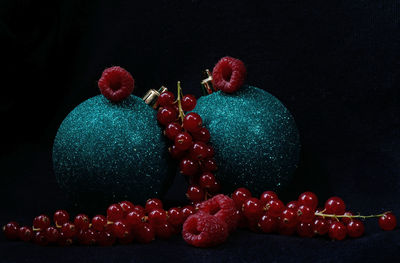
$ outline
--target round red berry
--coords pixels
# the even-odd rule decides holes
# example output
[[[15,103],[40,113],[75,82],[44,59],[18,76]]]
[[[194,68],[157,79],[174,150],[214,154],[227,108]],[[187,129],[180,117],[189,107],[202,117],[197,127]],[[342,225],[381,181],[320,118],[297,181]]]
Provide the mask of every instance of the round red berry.
[[[163,239],[167,239],[171,237],[173,235],[174,231],[174,229],[172,225],[166,222],[159,224],[155,226],[154,227],[155,231],[155,235],[159,238]]]
[[[325,213],[328,214],[342,215],[345,213],[346,209],[344,201],[341,198],[337,197],[332,197],[328,199],[325,204],[325,209],[326,209]]]
[[[278,199],[278,197],[276,193],[272,191],[264,191],[260,196],[260,200],[263,205],[266,205],[269,201],[274,199]]]
[[[71,223],[67,222],[68,223],[63,224],[61,228],[61,233],[67,238],[71,238],[75,236],[77,232],[75,225]]]
[[[341,222],[337,221],[334,221],[330,224],[329,229],[329,237],[334,240],[342,240],[346,238],[347,232],[346,226]]]
[[[155,233],[154,229],[150,224],[146,223],[142,223],[135,231],[135,232],[138,242],[143,243],[149,243],[155,239]]]
[[[178,112],[174,109],[176,108],[169,106],[165,106],[167,107],[160,108],[157,113],[157,119],[159,123],[165,126],[173,122],[177,119],[178,115]]]
[[[175,98],[175,97],[173,93],[169,91],[164,91],[164,92],[160,94],[157,101],[158,105],[163,107],[174,104]]]
[[[53,219],[56,226],[61,226],[65,223],[69,221],[70,218],[68,212],[64,210],[57,210],[54,214]]]
[[[186,132],[182,132],[182,133],[177,134],[175,138],[175,145],[177,149],[182,151],[185,150],[189,149],[192,145],[192,138],[190,134]]]
[[[183,214],[181,209],[177,207],[174,207],[168,210],[168,223],[169,223],[174,226],[178,226],[182,224],[184,219]]]
[[[298,205],[304,205],[309,207],[314,210],[317,208],[318,204],[318,199],[315,193],[311,192],[305,192],[301,194],[298,199]]]
[[[40,215],[36,217],[35,217],[33,221],[33,227],[36,229],[44,230],[48,227],[50,226],[50,220],[48,216],[46,215]]]
[[[216,180],[214,174],[213,174],[210,172],[203,172],[199,179],[199,183],[200,187],[208,189],[210,188],[214,185]]]
[[[281,214],[279,218],[280,218],[280,220],[281,224],[286,226],[289,228],[296,226],[297,222],[298,222],[297,217],[297,216],[296,212],[290,209],[284,209]]]
[[[145,206],[145,211],[146,213],[150,213],[152,210],[159,209],[163,209],[163,204],[161,200],[157,198],[151,198],[147,200]]]
[[[207,158],[201,161],[201,170],[205,172],[208,171],[212,172],[217,170],[218,168],[215,159],[211,158]]]
[[[100,245],[101,246],[111,246],[115,243],[116,239],[116,238],[111,232],[107,231],[98,231],[96,237],[96,243]]]
[[[248,189],[244,188],[238,188],[237,191],[236,189],[232,195],[232,198],[236,205],[236,207],[241,209],[244,202],[251,197],[252,197],[251,193]]]
[[[183,217],[183,221],[184,221],[191,215],[195,213],[195,208],[193,206],[189,205],[185,206],[181,209],[181,210]]]
[[[26,226],[22,226],[24,227],[20,227],[18,231],[18,235],[19,239],[25,242],[26,242],[30,241],[33,237],[33,233],[34,234],[31,228]]]
[[[14,222],[10,222],[3,226],[3,231],[7,239],[12,240],[14,240],[18,238],[19,232],[19,227],[18,223]]]
[[[198,164],[194,160],[186,158],[185,158],[181,160],[180,165],[180,169],[181,173],[188,176],[192,176],[198,173],[199,171]]]
[[[108,99],[113,102],[117,102],[122,100],[128,97],[132,92],[134,88],[134,80],[130,73],[124,69],[118,66],[114,66],[104,70],[101,77],[98,82],[98,86],[102,94]]]
[[[46,229],[44,232],[46,239],[47,237],[48,242],[53,243],[57,242],[60,236],[60,234],[57,228],[51,226],[47,228]]]
[[[243,203],[242,208],[243,215],[249,220],[258,221],[261,216],[262,216],[263,212],[263,207],[259,199],[252,197],[250,197]]]
[[[178,160],[182,159],[186,153],[186,151],[184,150],[179,150],[175,145],[171,145],[168,150],[170,154],[173,159]]]
[[[297,224],[297,232],[299,236],[304,237],[312,237],[314,236],[313,225],[311,223],[299,222],[301,223]]]
[[[129,234],[129,230],[128,226],[125,222],[124,220],[118,220],[114,222],[112,226],[112,233],[118,238],[123,238],[128,236]]]
[[[313,226],[313,230],[315,234],[321,235],[325,235],[328,231],[329,227],[329,223],[325,219],[321,218],[316,218],[314,221]]]
[[[105,216],[101,215],[97,215],[92,218],[92,228],[97,231],[103,231],[105,227],[107,224],[107,220]]]
[[[89,228],[90,220],[88,216],[84,214],[79,214],[75,217],[74,222],[74,223],[77,229],[80,230],[87,230]]]
[[[182,109],[185,111],[190,111],[194,109],[196,105],[197,101],[195,97],[192,95],[189,94],[184,96],[183,97],[181,101]]]
[[[297,201],[292,201],[288,203],[287,203],[286,207],[287,209],[291,209],[297,211],[298,207],[299,206]]]
[[[262,232],[267,233],[272,233],[276,231],[278,227],[278,223],[277,218],[274,217],[270,215],[267,214],[262,216],[258,223],[258,225],[262,231]]]
[[[149,222],[152,226],[155,226],[163,224],[167,222],[167,214],[165,210],[161,209],[158,208],[153,210],[148,214],[148,218]]]
[[[123,211],[124,217],[130,212],[133,211],[134,206],[132,202],[128,201],[123,201],[119,203],[119,204]]]
[[[120,205],[118,204],[113,204],[109,206],[107,210],[107,217],[108,221],[114,222],[115,221],[123,218],[124,214],[123,215],[123,211]]]
[[[305,205],[300,205],[297,210],[298,221],[306,223],[310,223],[314,220],[315,216],[315,211],[311,208]]]
[[[378,222],[381,229],[388,231],[392,230],[396,227],[397,221],[395,215],[392,213],[385,213],[384,215],[379,218]]]
[[[183,128],[190,132],[198,132],[201,130],[203,122],[202,123],[202,119],[199,114],[193,112],[189,112],[184,118],[183,123]]]
[[[349,224],[352,220],[351,216],[352,216],[354,215],[350,212],[348,211],[343,214],[343,215],[348,217],[342,217],[341,220],[345,225]]]
[[[180,124],[176,123],[177,122],[172,122],[167,125],[164,131],[164,133],[169,139],[174,141],[176,136],[180,133],[182,132],[182,128],[181,128]]]
[[[208,146],[204,143],[199,141],[195,141],[190,148],[189,153],[190,151],[190,157],[194,160],[201,160],[207,157],[208,157]]]
[[[362,236],[364,233],[365,227],[364,229],[364,224],[362,221],[355,219],[348,223],[346,227],[347,227],[347,234],[351,237],[356,238]]]
[[[282,212],[285,207],[282,201],[278,199],[271,199],[265,206],[265,208],[268,214],[269,215],[273,217],[277,217],[281,215]]]
[[[210,133],[208,129],[204,127],[201,127],[199,131],[195,132],[192,133],[193,138],[197,141],[200,141],[205,143],[209,142],[211,135],[210,137]]]
[[[212,73],[213,83],[213,87],[226,93],[232,93],[236,91],[243,85],[246,74],[246,68],[241,60],[230,57],[222,57],[219,61],[215,66]]]
[[[199,186],[195,185],[190,185],[188,189],[186,195],[188,199],[194,202],[199,202],[204,200],[204,196],[205,194],[203,190]]]
[[[35,231],[33,238],[33,242],[38,245],[45,246],[48,244],[48,241],[46,237],[45,236],[44,231],[37,231],[36,233]]]

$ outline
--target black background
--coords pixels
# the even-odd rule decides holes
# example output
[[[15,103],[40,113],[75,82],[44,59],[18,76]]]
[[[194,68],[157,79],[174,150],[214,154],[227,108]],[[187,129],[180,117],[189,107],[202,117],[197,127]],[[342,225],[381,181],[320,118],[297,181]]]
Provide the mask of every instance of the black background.
[[[51,166],[52,143],[58,127],[66,115],[78,104],[99,93],[96,82],[105,67],[119,65],[131,72],[135,79],[135,95],[142,96],[149,88],[158,88],[162,83],[175,92],[176,81],[181,79],[185,93],[201,94],[199,87],[203,69],[212,68],[219,58],[228,55],[239,58],[246,63],[248,74],[247,83],[265,89],[280,99],[292,113],[299,127],[303,149],[301,161],[293,187],[284,194],[285,201],[296,198],[301,191],[312,190],[324,199],[331,195],[341,196],[352,211],[367,214],[391,210],[400,215],[399,95],[400,77],[400,10],[398,1],[296,1],[283,0],[279,1],[93,1],[2,1],[0,22],[2,63],[0,117],[3,134],[1,148],[1,225],[13,219],[28,225],[32,217],[40,213],[52,213],[55,209],[69,207],[66,199],[57,186]],[[399,259],[400,247],[399,229],[389,232],[380,231],[374,219],[367,222],[366,236],[360,239],[334,242],[321,238],[314,239],[254,234],[239,230],[222,246],[212,249],[195,249],[187,246],[180,237],[145,245],[118,246],[109,248],[44,248],[33,245],[7,241],[0,236],[0,259],[9,262],[63,261],[67,262],[122,261],[126,262],[172,260],[211,262],[238,261],[248,262],[269,261],[375,262]],[[185,184],[178,180],[169,194],[169,199],[184,199]]]

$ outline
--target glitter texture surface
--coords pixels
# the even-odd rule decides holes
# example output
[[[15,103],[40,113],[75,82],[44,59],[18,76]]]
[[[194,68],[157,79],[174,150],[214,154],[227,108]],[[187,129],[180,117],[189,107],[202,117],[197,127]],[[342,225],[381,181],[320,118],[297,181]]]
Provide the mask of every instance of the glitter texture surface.
[[[76,202],[98,202],[102,203],[125,200],[126,199],[136,203],[144,203],[146,199],[156,196],[161,196],[165,193],[171,182],[175,173],[174,163],[169,159],[166,142],[161,129],[156,120],[156,111],[147,105],[139,98],[132,95],[120,103],[116,104],[110,102],[104,96],[100,95],[87,100],[76,107],[63,121],[56,135],[53,148],[53,161],[54,169],[58,183]]]
[[[225,193],[230,193],[239,187],[246,187],[254,194],[258,195],[266,189],[278,191],[288,184],[297,165],[299,158],[300,149],[299,134],[294,120],[290,113],[278,99],[265,91],[255,87],[243,86],[239,91],[233,94],[226,94],[219,91],[200,98],[194,111],[200,114],[206,127],[210,130],[211,138],[211,143],[215,150],[215,156],[219,169],[216,176],[221,183],[222,189]]]

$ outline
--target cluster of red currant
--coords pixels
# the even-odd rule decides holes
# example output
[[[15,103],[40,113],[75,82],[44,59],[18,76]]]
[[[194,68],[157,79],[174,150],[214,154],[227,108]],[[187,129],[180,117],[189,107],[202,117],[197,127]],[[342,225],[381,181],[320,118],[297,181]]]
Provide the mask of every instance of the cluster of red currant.
[[[10,222],[3,227],[4,235],[11,240],[21,240],[27,242],[32,241],[37,244],[42,245],[54,244],[64,246],[76,243],[84,245],[91,245],[110,246],[117,242],[121,244],[127,244],[136,241],[140,243],[148,243],[156,238],[167,239],[173,235],[180,232],[182,225],[186,218],[193,214],[195,210],[193,206],[177,207],[172,207],[167,211],[163,209],[163,204],[158,198],[148,199],[144,207],[140,205],[134,205],[128,201],[124,201],[117,204],[110,205],[107,210],[106,215],[96,215],[91,220],[87,214],[78,214],[71,222],[68,212],[64,210],[59,210],[54,213],[53,219],[54,225],[52,225],[49,216],[45,215],[40,215],[34,218],[32,227],[26,226],[19,227],[18,223],[14,222]]]
[[[251,196],[250,190],[243,188],[239,188],[233,193],[232,197],[237,207],[243,215],[242,226],[246,226],[251,230],[256,232],[273,233],[277,233],[285,235],[291,235],[297,232],[299,236],[306,237],[321,236],[328,234],[331,239],[338,240],[343,240],[347,235],[354,238],[362,236],[364,232],[364,223],[358,219],[377,217],[380,227],[384,230],[393,230],[396,225],[396,218],[391,212],[386,212],[382,214],[366,216],[358,215],[354,215],[346,209],[344,201],[338,197],[331,197],[325,203],[324,208],[317,208],[318,204],[318,198],[314,193],[310,192],[302,193],[296,201],[291,201],[285,205],[278,197],[277,194],[271,191],[266,191],[262,193],[259,199]]]
[[[169,91],[164,91],[159,97],[157,102],[159,106],[157,116],[158,122],[165,127],[164,133],[167,138],[173,142],[169,148],[169,152],[174,159],[178,160],[181,173],[186,176],[189,182],[189,187],[186,194],[193,204],[203,201],[219,190],[219,184],[213,173],[217,168],[216,162],[214,158],[214,150],[208,143],[210,139],[210,134],[207,128],[204,127],[201,116],[195,112],[185,113],[194,109],[196,105],[196,98],[192,95],[183,95],[179,81],[178,84],[178,95],[176,101],[174,94]]]

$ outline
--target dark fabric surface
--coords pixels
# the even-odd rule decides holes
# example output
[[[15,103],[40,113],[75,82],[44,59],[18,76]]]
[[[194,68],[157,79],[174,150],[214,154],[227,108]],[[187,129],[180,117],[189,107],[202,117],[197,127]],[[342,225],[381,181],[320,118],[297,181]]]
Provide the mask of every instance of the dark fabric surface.
[[[302,146],[301,162],[292,185],[282,196],[285,201],[297,198],[298,194],[306,190],[315,191],[323,200],[332,195],[342,196],[351,211],[367,214],[391,210],[400,217],[399,91],[400,81],[400,10],[398,1],[283,1],[168,1],[135,3],[130,1],[47,1],[1,1],[0,16],[2,62],[7,68],[2,70],[1,113],[3,140],[1,149],[0,224],[13,220],[29,225],[33,216],[43,213],[51,214],[56,208],[69,208],[68,202],[56,183],[51,164],[52,143],[58,127],[66,115],[79,103],[99,93],[96,82],[104,68],[117,64],[130,71],[135,79],[135,95],[142,96],[149,88],[158,88],[162,83],[175,92],[176,81],[181,79],[185,93],[201,94],[199,83],[203,69],[212,67],[222,56],[229,55],[242,59],[248,68],[247,83],[266,90],[280,99],[293,114],[300,131]],[[360,239],[335,242],[322,238],[309,239],[271,235],[263,235],[240,231],[232,235],[226,244],[214,249],[197,249],[190,247],[179,237],[146,245],[117,246],[109,248],[92,247],[44,248],[33,245],[7,241],[0,235],[0,262],[132,262],[155,261],[225,262],[230,261],[253,262],[400,262],[400,242],[399,229],[392,232],[379,231],[376,220],[366,222],[366,235]],[[167,203],[173,205],[183,202],[186,185],[181,177],[177,177],[167,197]]]

